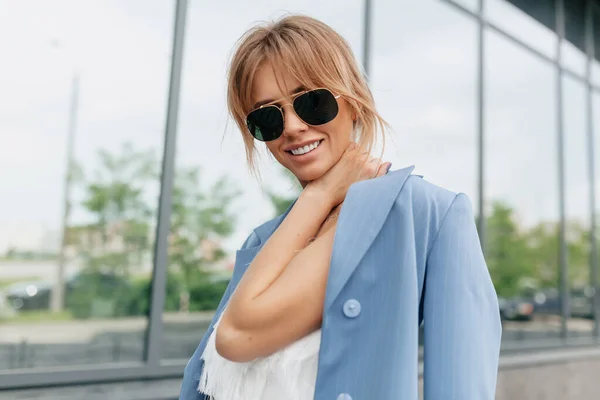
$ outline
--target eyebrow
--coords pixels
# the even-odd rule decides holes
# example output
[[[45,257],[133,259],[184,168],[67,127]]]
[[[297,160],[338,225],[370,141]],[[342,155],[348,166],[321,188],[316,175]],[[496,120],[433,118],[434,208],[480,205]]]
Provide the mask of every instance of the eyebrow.
[[[267,104],[276,102],[277,101],[282,99],[265,99],[267,100],[260,101],[254,104],[253,108],[251,109],[255,109]],[[303,86],[299,86],[293,90],[291,94],[296,94],[306,90],[307,89]]]

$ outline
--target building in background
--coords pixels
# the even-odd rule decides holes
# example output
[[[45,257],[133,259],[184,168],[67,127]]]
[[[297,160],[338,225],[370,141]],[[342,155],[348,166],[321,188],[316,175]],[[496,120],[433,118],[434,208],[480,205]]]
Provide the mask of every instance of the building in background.
[[[325,3],[315,0],[210,3],[193,0],[148,0],[84,2],[73,0],[40,1],[0,5],[0,48],[5,56],[0,74],[0,132],[4,132],[0,156],[0,186],[0,389],[11,389],[160,378],[178,379],[204,332],[227,284],[236,251],[253,228],[273,216],[278,205],[271,194],[290,199],[297,190],[272,159],[260,159],[261,183],[249,175],[239,134],[225,112],[225,72],[229,54],[237,38],[255,21],[278,17],[286,12],[301,12],[321,19],[343,34],[363,63],[379,110],[393,128],[383,154],[396,168],[411,165],[430,182],[470,196],[486,258],[499,298],[504,327],[503,355],[577,346],[597,346],[599,331],[597,211],[600,205],[600,4],[598,0],[332,0]],[[57,281],[65,291],[60,313],[50,312],[50,300]],[[65,274],[58,275],[59,255],[64,253]],[[72,97],[73,75],[78,78],[77,97]],[[61,253],[61,232],[68,234]]]

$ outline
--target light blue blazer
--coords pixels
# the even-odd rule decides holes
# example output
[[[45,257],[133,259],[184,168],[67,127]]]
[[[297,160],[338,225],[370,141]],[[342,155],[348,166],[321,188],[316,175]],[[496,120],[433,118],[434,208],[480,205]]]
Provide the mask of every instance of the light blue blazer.
[[[418,333],[421,322],[424,330],[424,400],[494,400],[501,338],[501,326],[497,297],[482,252],[469,199],[463,194],[456,194],[436,186],[411,173],[411,167],[389,173],[381,178],[358,182],[350,187],[340,213],[332,254],[325,299],[315,395],[315,400],[416,400],[418,396]],[[249,264],[286,215],[286,213],[255,229],[237,253],[234,273],[211,325],[185,369],[179,400],[205,400],[206,396],[196,392],[202,367],[201,356],[214,323]]]

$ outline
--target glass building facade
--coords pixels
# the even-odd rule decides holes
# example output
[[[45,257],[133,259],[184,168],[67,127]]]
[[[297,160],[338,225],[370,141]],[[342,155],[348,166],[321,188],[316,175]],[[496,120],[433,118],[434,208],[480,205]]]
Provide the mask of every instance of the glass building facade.
[[[4,57],[0,70],[0,199],[0,389],[179,376],[201,339],[231,275],[236,251],[253,228],[280,212],[298,193],[298,187],[264,150],[259,165],[261,180],[254,179],[246,166],[242,139],[227,115],[225,100],[226,66],[237,38],[255,22],[297,12],[320,18],[345,36],[364,66],[380,112],[392,128],[383,150],[395,169],[411,165],[430,182],[470,196],[488,265],[499,297],[504,330],[502,352],[597,344],[599,331],[597,210],[600,206],[600,4],[595,0],[332,0],[254,1],[142,0],[82,2],[74,0],[0,2],[0,48]]]

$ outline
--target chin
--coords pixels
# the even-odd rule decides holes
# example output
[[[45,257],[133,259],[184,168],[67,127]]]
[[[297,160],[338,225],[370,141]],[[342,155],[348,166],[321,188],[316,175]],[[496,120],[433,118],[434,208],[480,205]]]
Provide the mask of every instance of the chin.
[[[317,179],[321,177],[326,173],[329,168],[325,168],[322,166],[312,166],[304,168],[297,170],[292,170],[292,172],[296,177],[299,181],[308,183],[309,182]]]

